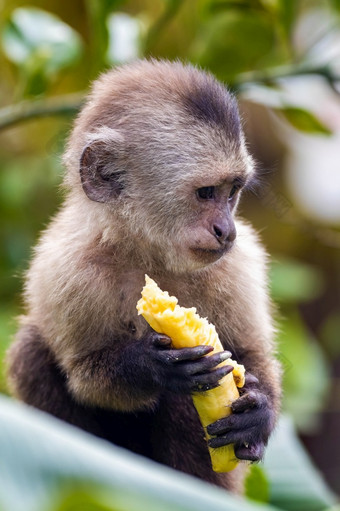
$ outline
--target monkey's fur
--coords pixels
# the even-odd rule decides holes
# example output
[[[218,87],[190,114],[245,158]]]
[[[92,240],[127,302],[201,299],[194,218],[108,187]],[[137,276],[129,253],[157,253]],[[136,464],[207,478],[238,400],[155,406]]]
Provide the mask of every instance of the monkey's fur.
[[[168,338],[154,334],[143,318],[137,315],[136,307],[147,272],[164,289],[177,296],[182,306],[196,307],[199,314],[215,325],[224,346],[250,375],[242,395],[233,405],[234,414],[212,425],[209,431],[216,436],[211,445],[234,443],[238,458],[254,460],[260,459],[278,414],[280,395],[280,369],[273,355],[273,328],[266,279],[266,255],[251,227],[234,216],[241,189],[253,177],[254,169],[246,148],[235,99],[212,76],[180,63],[139,61],[104,74],[95,84],[86,104],[75,123],[65,156],[67,196],[64,205],[40,239],[27,278],[25,292],[27,313],[21,320],[21,328],[8,354],[9,380],[12,391],[21,400],[115,443],[160,462],[234,491],[241,491],[245,463],[227,475],[212,472],[204,433],[190,397],[191,392],[213,387],[229,369],[216,369],[221,355],[205,357],[206,348],[189,348],[180,352],[172,349]]]

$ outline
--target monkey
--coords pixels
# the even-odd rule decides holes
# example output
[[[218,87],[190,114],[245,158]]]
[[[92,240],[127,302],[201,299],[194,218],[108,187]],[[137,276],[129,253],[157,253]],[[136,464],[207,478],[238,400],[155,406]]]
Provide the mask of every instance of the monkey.
[[[280,366],[276,356],[273,308],[269,297],[267,271],[268,257],[253,227],[238,216],[236,210],[242,191],[250,186],[256,175],[255,165],[247,147],[235,96],[212,75],[190,64],[145,58],[103,73],[95,82],[84,106],[76,119],[65,150],[64,202],[38,241],[25,281],[25,311],[16,337],[7,354],[8,380],[12,395],[26,403],[133,452],[233,492],[241,493],[248,463],[241,462],[233,472],[223,474],[212,471],[204,430],[192,403],[191,394],[215,388],[223,376],[232,370],[231,366],[219,367],[220,362],[230,355],[246,367],[246,384],[232,405],[232,414],[208,426],[211,448],[234,444],[236,458],[253,462],[260,461],[279,414],[281,390]],[[176,296],[183,307],[196,307],[198,313],[215,325],[225,351],[206,356],[213,348],[204,346],[174,350],[170,338],[153,331],[135,309],[146,274],[150,275],[161,288]]]

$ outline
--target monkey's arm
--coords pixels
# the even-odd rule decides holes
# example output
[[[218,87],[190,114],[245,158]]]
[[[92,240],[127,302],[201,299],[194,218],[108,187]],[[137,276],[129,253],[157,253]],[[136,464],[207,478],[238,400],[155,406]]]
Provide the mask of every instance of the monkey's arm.
[[[158,397],[160,392],[166,390],[187,394],[214,388],[222,377],[232,371],[232,366],[215,367],[230,356],[230,352],[223,352],[207,357],[203,356],[211,351],[211,347],[203,346],[178,350],[171,349],[171,340],[167,337],[153,332],[146,335],[143,339],[131,342],[121,343],[92,352],[84,357],[78,357],[71,366],[68,375],[68,385],[71,392],[85,403],[97,405],[127,411],[137,410],[153,404]]]
[[[212,348],[205,346],[176,350],[171,349],[171,340],[167,337],[152,332],[139,341],[120,343],[116,343],[116,347],[108,347],[93,351],[83,357],[76,357],[66,371],[56,360],[53,353],[35,327],[25,326],[18,333],[17,342],[13,344],[8,354],[9,376],[12,389],[18,397],[28,403],[72,422],[72,406],[66,407],[69,400],[66,395],[68,388],[70,396],[82,406],[90,405],[123,411],[132,411],[142,409],[152,405],[162,389],[184,394],[206,390],[214,388],[222,377],[232,371],[232,366],[214,368],[230,356],[230,352],[222,352],[208,357],[204,357]]]

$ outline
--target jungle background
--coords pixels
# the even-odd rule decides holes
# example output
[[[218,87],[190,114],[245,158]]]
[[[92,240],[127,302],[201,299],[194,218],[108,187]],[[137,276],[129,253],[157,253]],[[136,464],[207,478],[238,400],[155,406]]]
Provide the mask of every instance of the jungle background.
[[[243,196],[240,213],[257,228],[270,256],[270,281],[272,297],[277,305],[279,354],[284,370],[284,410],[293,420],[301,440],[332,491],[340,493],[340,92],[340,0],[116,0],[30,1],[0,0],[0,244],[0,350],[2,360],[16,328],[16,318],[22,311],[22,276],[28,265],[32,248],[63,198],[59,186],[63,174],[61,154],[74,117],[92,80],[103,70],[140,57],[179,59],[193,63],[211,71],[238,96],[249,147],[259,167],[260,183],[256,190]],[[0,377],[0,392],[8,393],[2,363]]]

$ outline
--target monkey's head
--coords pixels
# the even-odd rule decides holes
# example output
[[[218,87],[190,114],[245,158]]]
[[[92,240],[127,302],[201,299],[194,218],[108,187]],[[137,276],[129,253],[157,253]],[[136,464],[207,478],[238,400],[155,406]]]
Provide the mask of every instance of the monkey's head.
[[[100,211],[107,231],[110,223],[115,225],[111,232],[119,230],[121,241],[134,248],[145,260],[149,257],[154,258],[170,270],[178,272],[198,269],[215,262],[231,250],[236,238],[234,216],[241,190],[253,173],[251,160],[246,149],[236,101],[226,88],[211,76],[193,67],[175,63],[150,61],[139,61],[104,74],[96,83],[86,105],[77,120],[65,157],[69,171],[67,182],[72,191],[87,202],[87,207]]]

